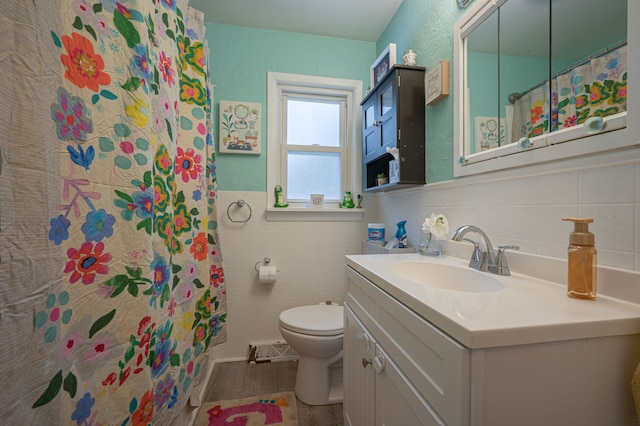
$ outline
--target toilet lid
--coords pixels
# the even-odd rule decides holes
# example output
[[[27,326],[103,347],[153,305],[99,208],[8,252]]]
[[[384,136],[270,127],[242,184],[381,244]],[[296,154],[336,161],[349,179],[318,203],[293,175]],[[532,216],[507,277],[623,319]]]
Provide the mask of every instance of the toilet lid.
[[[282,312],[279,317],[280,325],[288,330],[304,334],[323,336],[328,336],[342,334],[344,326],[343,319],[343,306],[337,305],[332,305],[321,304],[315,305],[303,306],[289,309]]]

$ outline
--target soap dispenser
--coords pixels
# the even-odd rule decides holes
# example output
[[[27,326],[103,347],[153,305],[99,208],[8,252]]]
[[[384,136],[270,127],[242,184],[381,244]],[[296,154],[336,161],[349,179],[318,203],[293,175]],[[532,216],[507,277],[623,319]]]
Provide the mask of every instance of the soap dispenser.
[[[593,222],[593,218],[562,218],[563,221],[570,221],[574,223],[574,230],[570,235],[570,243],[568,249],[568,296],[575,298],[592,300],[596,298],[597,274],[597,256],[595,246],[595,238],[593,233],[589,232],[588,228],[588,224]]]

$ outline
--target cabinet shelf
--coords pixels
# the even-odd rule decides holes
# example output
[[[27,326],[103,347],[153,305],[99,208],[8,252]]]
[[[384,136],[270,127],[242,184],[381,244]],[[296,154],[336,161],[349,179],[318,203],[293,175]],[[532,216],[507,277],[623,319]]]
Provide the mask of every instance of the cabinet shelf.
[[[368,192],[383,191],[405,187],[409,185],[425,185],[425,85],[424,81],[425,67],[394,65],[386,76],[362,101],[362,135],[363,149],[362,155],[364,178],[363,191]],[[396,168],[389,167],[394,158],[386,149],[398,148],[399,158]],[[384,185],[376,185],[376,177],[381,173],[390,178],[389,183]]]

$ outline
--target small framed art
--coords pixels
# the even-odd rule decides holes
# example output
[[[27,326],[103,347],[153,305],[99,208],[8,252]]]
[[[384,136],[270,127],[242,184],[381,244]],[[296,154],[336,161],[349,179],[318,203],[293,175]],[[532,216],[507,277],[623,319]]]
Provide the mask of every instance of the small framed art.
[[[220,100],[219,147],[219,153],[247,154],[261,154],[261,104],[257,103]]]
[[[494,117],[488,117],[476,116],[474,122],[475,148],[475,152],[479,152],[499,147],[504,144],[506,129],[506,121],[504,118]]]
[[[323,208],[324,206],[324,194],[310,194],[310,204],[312,208]]]
[[[384,78],[391,68],[392,66],[396,64],[396,46],[394,43],[390,43],[383,51],[378,57],[375,62],[371,65],[370,69],[371,87],[372,89]]]

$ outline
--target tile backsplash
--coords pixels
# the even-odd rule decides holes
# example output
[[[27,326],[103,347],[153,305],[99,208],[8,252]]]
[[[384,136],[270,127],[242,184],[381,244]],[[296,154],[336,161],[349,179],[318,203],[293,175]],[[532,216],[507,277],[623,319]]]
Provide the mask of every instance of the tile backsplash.
[[[378,221],[386,223],[387,227],[400,220],[407,220],[407,229],[410,243],[417,244],[424,236],[420,230],[424,218],[434,212],[445,214],[453,231],[464,224],[473,224],[482,228],[489,236],[494,245],[518,244],[524,252],[565,259],[571,225],[561,221],[562,217],[594,217],[594,222],[589,228],[595,235],[599,264],[640,271],[640,161],[637,150],[626,151],[565,162],[561,171],[553,170],[554,165],[546,165],[492,174],[491,178],[478,176],[422,187],[418,189],[384,193],[369,201],[368,211]]]

